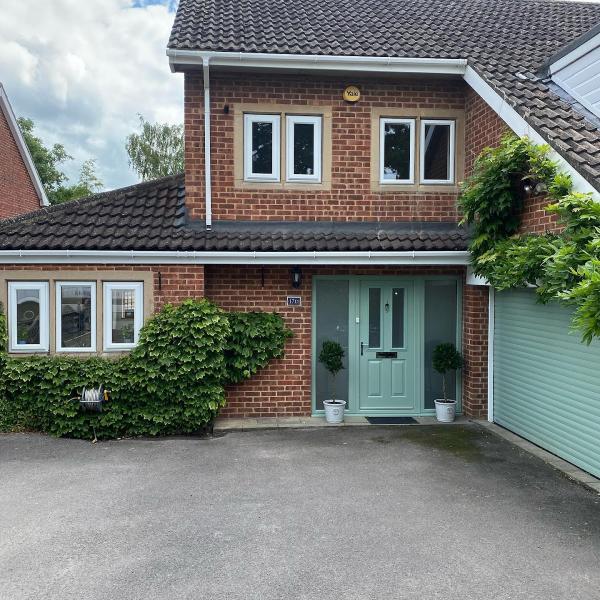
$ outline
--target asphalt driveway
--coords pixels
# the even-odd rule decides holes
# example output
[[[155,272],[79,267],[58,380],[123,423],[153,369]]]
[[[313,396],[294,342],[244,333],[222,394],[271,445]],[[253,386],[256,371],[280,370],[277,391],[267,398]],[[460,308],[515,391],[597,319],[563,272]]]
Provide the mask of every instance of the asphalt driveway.
[[[243,432],[210,439],[180,438],[118,441],[98,444],[33,435],[0,435],[0,599],[319,599],[600,599],[600,496],[572,482],[540,460],[474,425],[448,427],[365,427]]]

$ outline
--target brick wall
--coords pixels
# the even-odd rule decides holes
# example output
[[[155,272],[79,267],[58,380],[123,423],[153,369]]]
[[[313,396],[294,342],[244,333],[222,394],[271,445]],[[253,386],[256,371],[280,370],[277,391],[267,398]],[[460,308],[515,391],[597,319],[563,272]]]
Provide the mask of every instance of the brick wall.
[[[0,109],[0,219],[32,211],[40,208],[40,200],[37,195],[22,157],[10,130],[4,113]]]
[[[311,414],[311,343],[312,275],[372,275],[393,276],[426,274],[433,275],[464,275],[464,269],[453,267],[383,267],[379,268],[343,267],[302,268],[304,278],[301,290],[291,289],[289,267],[265,267],[262,274],[260,267],[237,266],[206,266],[206,295],[227,310],[259,310],[279,312],[295,335],[286,347],[286,357],[273,361],[250,380],[227,390],[228,403],[221,415],[227,417],[302,416]],[[465,370],[463,395],[465,411],[469,416],[480,416],[485,410],[487,380],[484,376],[487,368],[487,300],[483,301],[487,296],[487,288],[464,287],[463,339],[467,366]],[[302,295],[302,307],[288,307],[285,303],[286,295],[298,293]],[[481,313],[480,306],[482,302],[486,313]]]
[[[73,271],[98,271],[109,272],[114,270],[119,272],[128,271],[132,272],[132,278],[135,278],[135,273],[142,273],[152,272],[154,284],[153,310],[158,311],[166,303],[176,304],[189,297],[204,297],[204,265],[154,265],[150,266],[128,265],[100,265],[78,264],[69,265],[59,264],[46,264],[14,265],[0,265],[0,271],[62,271],[66,272]]]
[[[297,220],[408,220],[453,221],[457,219],[455,193],[372,192],[370,180],[371,109],[375,107],[448,109],[465,110],[465,83],[459,80],[428,82],[422,80],[386,82],[373,79],[311,77],[222,74],[212,73],[211,80],[212,207],[214,219]],[[236,188],[234,184],[234,103],[247,103],[327,106],[332,107],[332,190],[313,191]],[[187,206],[194,218],[204,218],[203,86],[201,73],[190,72],[185,74],[186,198]],[[354,105],[342,100],[342,90],[350,83],[358,84],[361,89],[361,100]],[[224,113],[224,106],[229,106],[229,114]]]

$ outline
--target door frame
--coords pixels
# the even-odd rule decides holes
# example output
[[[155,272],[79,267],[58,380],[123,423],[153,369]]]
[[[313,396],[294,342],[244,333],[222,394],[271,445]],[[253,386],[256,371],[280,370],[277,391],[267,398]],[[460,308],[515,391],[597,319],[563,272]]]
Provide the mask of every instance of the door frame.
[[[358,410],[360,387],[359,349],[360,339],[360,326],[355,319],[360,316],[360,290],[362,282],[381,282],[395,284],[408,281],[413,283],[413,295],[415,322],[415,379],[414,386],[419,412],[409,414],[405,411],[374,411],[372,416],[430,416],[435,414],[435,409],[424,409],[424,300],[425,281],[442,280],[453,280],[457,282],[457,317],[456,346],[462,352],[462,326],[463,314],[462,299],[463,277],[459,275],[449,274],[445,275],[392,276],[388,275],[313,275],[312,280],[311,313],[311,409],[314,416],[324,416],[324,411],[316,408],[316,371],[318,351],[316,347],[316,285],[319,280],[347,280],[349,285],[348,338],[348,349],[355,348],[348,356],[348,393],[346,412],[347,416],[367,416],[367,412]],[[457,413],[462,413],[462,373],[457,371],[455,397],[457,402]]]

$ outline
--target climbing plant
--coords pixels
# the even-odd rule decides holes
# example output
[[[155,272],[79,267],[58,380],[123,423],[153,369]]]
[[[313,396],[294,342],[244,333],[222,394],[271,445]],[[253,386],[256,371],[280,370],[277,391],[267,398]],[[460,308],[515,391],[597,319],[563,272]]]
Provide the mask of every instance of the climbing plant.
[[[498,290],[530,285],[535,286],[538,298],[541,302],[560,301],[574,308],[573,326],[580,331],[585,342],[590,343],[593,338],[600,336],[600,205],[590,195],[573,192],[570,176],[559,171],[557,164],[550,159],[548,146],[534,144],[526,138],[505,136],[498,148],[484,150],[476,162],[473,175],[464,183],[458,206],[464,212],[463,223],[472,226],[473,236],[470,247],[474,271],[485,278]],[[518,233],[521,223],[521,214],[525,199],[532,194],[545,194],[551,202],[546,208],[548,212],[556,214],[561,227],[560,233],[547,233],[539,235]]]

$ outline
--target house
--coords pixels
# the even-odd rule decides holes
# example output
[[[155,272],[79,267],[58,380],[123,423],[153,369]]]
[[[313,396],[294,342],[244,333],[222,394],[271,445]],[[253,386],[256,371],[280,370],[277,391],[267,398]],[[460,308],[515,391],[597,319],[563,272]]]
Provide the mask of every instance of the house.
[[[0,82],[0,219],[33,211],[48,205],[48,201],[35,166],[22,135],[15,116],[4,88]]]
[[[474,159],[485,146],[495,145],[507,130],[549,143],[562,167],[571,174],[576,189],[597,194],[600,189],[600,140],[598,35],[599,5],[545,0],[447,2],[443,0],[335,1],[217,3],[213,0],[180,0],[167,52],[172,71],[185,75],[186,174],[132,186],[13,219],[0,226],[0,298],[8,305],[10,352],[121,353],[135,344],[142,321],[165,303],[203,294],[227,309],[278,311],[295,333],[284,359],[275,361],[250,381],[229,389],[225,416],[321,415],[328,380],[316,357],[324,339],[340,341],[346,354],[338,391],[351,415],[414,416],[431,414],[442,383],[430,366],[433,346],[450,341],[462,349],[467,367],[452,383],[463,414],[477,418],[490,417],[600,475],[600,455],[587,440],[600,432],[600,410],[588,406],[600,391],[594,365],[600,351],[582,346],[562,357],[562,369],[534,354],[552,346],[560,355],[568,330],[549,326],[558,316],[537,306],[529,291],[495,294],[469,273],[468,232],[460,227],[456,203],[460,182],[471,172]],[[529,202],[524,215],[525,229],[542,232],[548,223],[540,198]],[[565,389],[570,368],[578,370],[587,386],[583,395]],[[559,447],[566,440],[586,440],[585,450]],[[550,422],[543,414],[549,406],[563,416]]]

